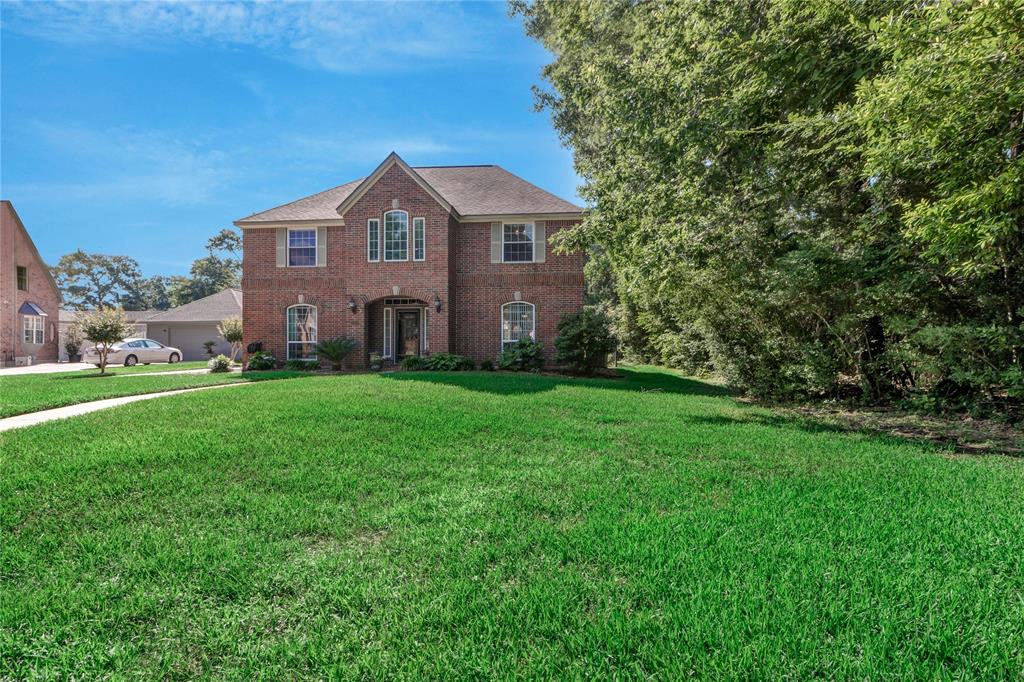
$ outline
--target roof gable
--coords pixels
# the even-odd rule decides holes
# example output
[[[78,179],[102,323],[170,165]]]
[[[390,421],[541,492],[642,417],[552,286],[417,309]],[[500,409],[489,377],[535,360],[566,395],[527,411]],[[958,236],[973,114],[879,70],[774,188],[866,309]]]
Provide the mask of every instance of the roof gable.
[[[452,205],[403,160],[395,152],[391,152],[385,160],[366,178],[361,182],[357,188],[346,197],[335,209],[338,214],[342,216],[393,166],[397,165],[425,191],[449,212],[453,211]]]
[[[44,262],[27,230],[13,206],[12,202],[8,200],[0,200],[2,206],[9,214],[16,229],[20,230],[32,253],[51,284],[57,293],[58,301],[62,301],[63,297],[62,292],[56,282],[48,265]]]

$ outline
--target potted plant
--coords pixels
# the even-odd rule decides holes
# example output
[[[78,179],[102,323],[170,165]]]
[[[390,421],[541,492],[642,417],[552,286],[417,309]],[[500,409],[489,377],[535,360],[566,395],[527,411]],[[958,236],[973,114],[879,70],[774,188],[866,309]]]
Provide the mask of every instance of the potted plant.
[[[378,353],[369,353],[369,367],[371,371],[380,371],[383,367],[383,361],[381,355]]]
[[[67,332],[64,343],[65,350],[68,356],[69,362],[80,362],[82,357],[80,351],[84,340],[77,325],[71,325]]]

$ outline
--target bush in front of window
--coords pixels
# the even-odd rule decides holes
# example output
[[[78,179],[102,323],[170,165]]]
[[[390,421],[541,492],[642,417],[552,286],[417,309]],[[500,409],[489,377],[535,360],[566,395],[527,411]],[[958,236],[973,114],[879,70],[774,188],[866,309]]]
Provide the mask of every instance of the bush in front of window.
[[[467,357],[449,353],[437,353],[426,358],[424,365],[426,369],[434,371],[468,371],[475,369],[475,364],[473,360]]]
[[[320,369],[320,364],[319,360],[304,360],[294,359],[287,361],[286,365],[287,369],[297,371],[314,371]]]
[[[403,370],[411,371],[424,369],[426,365],[426,361],[423,357],[410,355],[402,359],[401,366]]]
[[[269,353],[261,351],[251,354],[247,366],[248,370],[258,371],[275,369],[278,364],[276,357]]]
[[[338,338],[322,341],[317,344],[316,348],[318,357],[322,357],[329,361],[333,370],[336,371],[341,371],[344,359],[358,346],[358,342],[354,339],[349,337],[338,337]]]
[[[206,365],[211,373],[217,373],[228,372],[230,369],[231,359],[221,353],[215,357],[210,359]]]
[[[506,347],[499,358],[499,367],[504,370],[515,371],[539,371],[543,366],[543,344],[525,337]]]
[[[555,341],[555,360],[557,364],[566,366],[572,372],[585,375],[592,375],[597,369],[606,367],[608,354],[614,349],[614,340],[610,331],[611,323],[607,315],[597,310],[589,308],[562,316],[557,326],[558,335]]]

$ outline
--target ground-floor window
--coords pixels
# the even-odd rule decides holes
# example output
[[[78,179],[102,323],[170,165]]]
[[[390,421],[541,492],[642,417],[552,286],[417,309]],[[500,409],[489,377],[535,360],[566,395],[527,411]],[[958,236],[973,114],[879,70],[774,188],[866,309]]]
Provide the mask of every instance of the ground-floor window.
[[[44,324],[42,316],[32,315],[25,315],[23,318],[23,342],[26,344],[44,344]]]
[[[524,338],[535,340],[535,308],[533,304],[522,302],[511,302],[503,305],[501,309],[502,313],[502,350]]]
[[[289,360],[317,360],[316,346],[317,340],[317,312],[315,307],[310,305],[298,305],[287,308],[287,356]]]

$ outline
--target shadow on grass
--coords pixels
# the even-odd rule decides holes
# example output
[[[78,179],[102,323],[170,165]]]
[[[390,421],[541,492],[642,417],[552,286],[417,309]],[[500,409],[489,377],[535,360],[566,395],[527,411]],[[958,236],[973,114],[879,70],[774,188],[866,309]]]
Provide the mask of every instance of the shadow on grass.
[[[443,384],[481,392],[504,395],[528,394],[549,391],[559,386],[569,386],[582,385],[596,388],[642,392],[654,392],[719,397],[729,396],[733,393],[727,388],[698,380],[681,377],[669,372],[644,368],[618,368],[620,378],[581,378],[540,374],[501,372],[433,372],[407,371],[381,374],[383,378],[398,381],[413,381]]]

